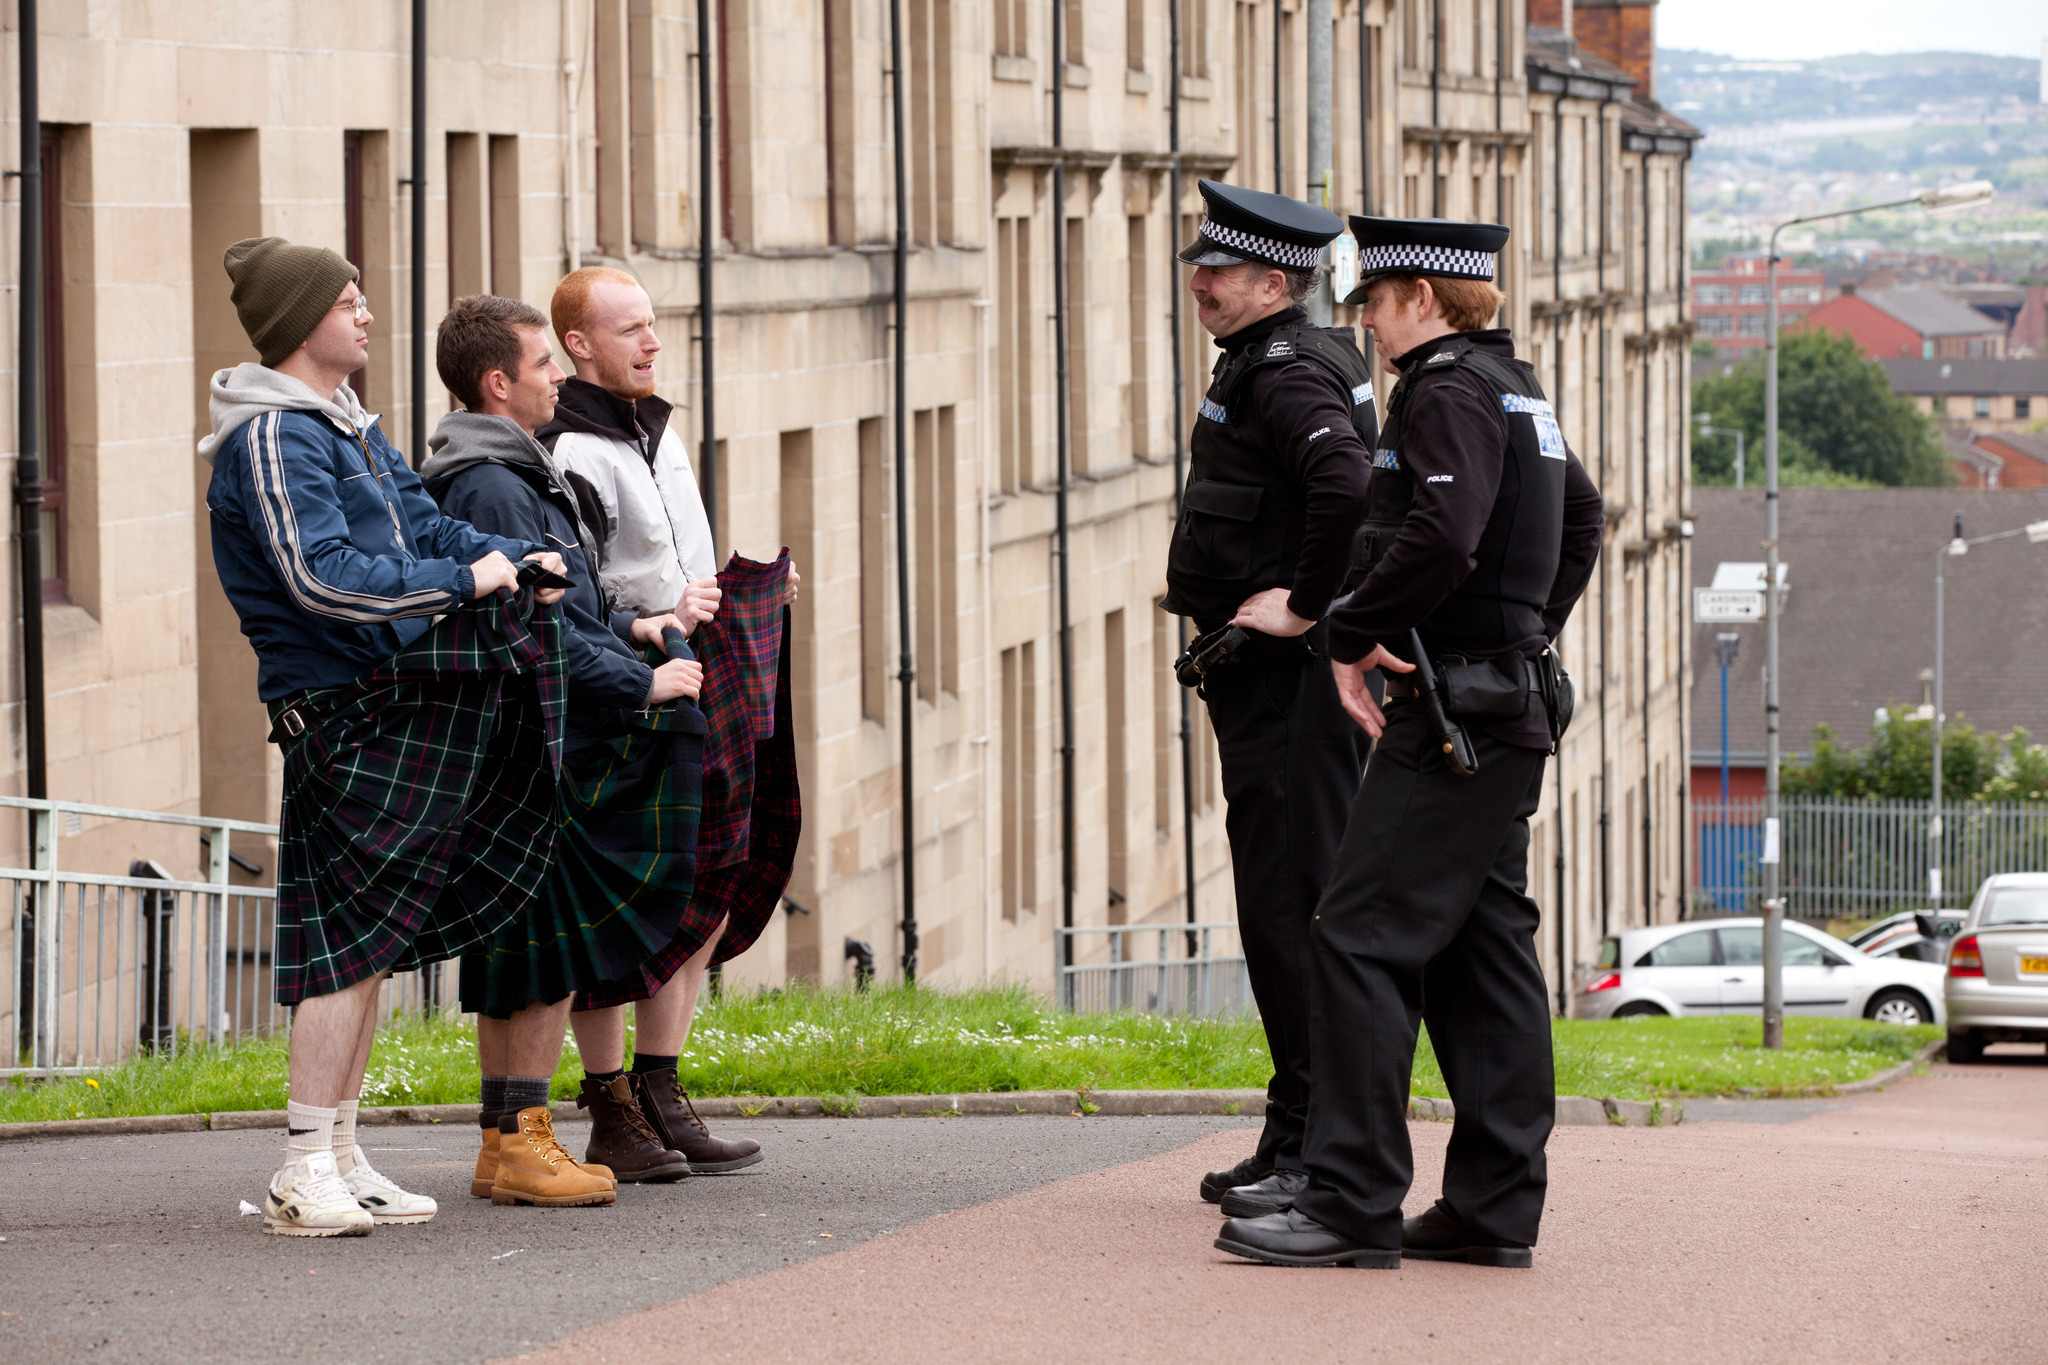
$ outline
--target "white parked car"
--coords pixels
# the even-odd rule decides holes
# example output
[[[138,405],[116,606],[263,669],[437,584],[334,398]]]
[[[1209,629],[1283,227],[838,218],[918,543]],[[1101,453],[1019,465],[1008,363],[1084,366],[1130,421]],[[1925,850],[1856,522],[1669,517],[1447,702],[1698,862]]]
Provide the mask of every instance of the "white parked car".
[[[1847,942],[1872,957],[1903,956],[1911,960],[1939,963],[1945,961],[1948,941],[1954,937],[1967,916],[1967,910],[1926,910],[1895,913],[1870,925],[1848,937]],[[1935,931],[1929,937],[1927,929]]]
[[[1980,1061],[1986,1043],[2048,1041],[2048,874],[1997,874],[1984,880],[1973,900],[1966,923],[1949,948],[1946,987],[1949,1033],[1947,1053],[1950,1062]]]
[[[1574,1015],[1589,1019],[1760,1011],[1762,1000],[1762,919],[1754,917],[1732,917],[1633,930],[1604,940],[1599,965],[1580,990]],[[1898,1024],[1945,1022],[1942,965],[1897,958],[1873,958],[1844,942],[1795,920],[1784,923],[1784,1000],[1787,1014],[1870,1018]]]

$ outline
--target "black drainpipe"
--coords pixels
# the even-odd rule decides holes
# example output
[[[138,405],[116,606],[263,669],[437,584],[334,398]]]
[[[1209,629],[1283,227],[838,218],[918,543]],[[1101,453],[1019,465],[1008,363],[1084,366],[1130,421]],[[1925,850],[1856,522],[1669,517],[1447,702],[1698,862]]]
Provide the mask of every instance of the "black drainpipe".
[[[17,501],[22,610],[22,653],[27,795],[35,800],[47,798],[46,746],[40,520],[43,498],[40,434],[42,393],[43,223],[38,64],[38,23],[35,0],[19,0],[20,192],[17,411],[18,418]]]
[[[427,186],[427,0],[412,0],[411,123],[410,217],[412,270],[410,283],[413,330],[413,342],[410,360],[410,390],[412,402],[410,426],[411,459],[415,470],[427,456],[426,399],[426,366],[429,334],[426,281],[428,265],[426,190]]]
[[[1359,63],[1359,123],[1361,159],[1361,213],[1369,217],[1372,213],[1371,178],[1370,93],[1371,29],[1367,22],[1366,5],[1361,1],[1357,7]]]
[[[1070,929],[1074,926],[1075,865],[1075,753],[1072,650],[1069,583],[1070,534],[1068,496],[1070,449],[1066,194],[1063,111],[1065,51],[1064,0],[1053,4],[1052,120],[1054,225],[1054,310],[1056,365],[1056,443],[1057,451],[1056,536],[1061,728],[1062,927]],[[1063,940],[1061,966],[1072,965],[1072,940]]]
[[[1174,487],[1174,510],[1177,523],[1185,478],[1186,443],[1182,423],[1185,405],[1182,292],[1173,247],[1177,241],[1183,184],[1180,151],[1181,75],[1180,0],[1169,0],[1169,148],[1172,158],[1169,174],[1168,258],[1170,313]],[[1184,880],[1187,923],[1198,922],[1192,761],[1192,700],[1189,689],[1179,687]],[[1176,615],[1178,646],[1184,652],[1188,643],[1188,618]],[[1197,955],[1197,938],[1191,929],[1186,938],[1189,958]]]
[[[38,76],[38,25],[35,0],[19,0],[20,171],[20,202],[17,402],[18,444],[16,496],[22,601],[22,650],[27,796],[38,799],[47,798],[46,769],[40,516],[43,500],[39,437],[41,389],[42,227],[41,143]],[[18,1052],[35,1039],[35,1021],[41,1016],[34,916],[47,901],[32,888],[22,920],[18,972]],[[36,821],[30,814],[27,845],[34,850]]]
[[[1442,0],[1433,0],[1431,15],[1432,66],[1430,76],[1431,126],[1433,135],[1431,145],[1431,192],[1432,216],[1441,217],[1444,211],[1440,167],[1442,145],[1440,105],[1440,81],[1442,66]]]
[[[916,918],[914,756],[915,675],[912,646],[907,481],[907,322],[908,212],[905,131],[901,0],[890,0],[890,22],[895,218],[893,309],[894,349],[894,477],[899,637],[900,734],[903,909],[901,925],[903,980],[914,985],[918,960],[918,931]]]
[[[696,15],[698,34],[699,216],[700,237],[698,269],[699,307],[697,338],[700,344],[700,489],[716,558],[718,539],[717,460],[715,408],[714,317],[714,286],[713,269],[717,237],[717,221],[714,209],[715,148],[714,144],[711,0],[697,0]]]
[[[1689,803],[1690,738],[1687,711],[1690,694],[1686,673],[1689,629],[1684,618],[1684,604],[1689,598],[1688,556],[1689,540],[1682,532],[1677,547],[1679,559],[1676,576],[1681,596],[1678,660],[1677,747],[1679,832],[1678,845],[1678,916],[1681,921],[1690,918],[1689,848],[1692,828]],[[1684,227],[1688,222],[1688,183],[1691,142],[1680,160],[1675,221],[1681,227],[1674,235],[1674,280],[1680,341],[1685,343],[1687,242]],[[1683,492],[1689,478],[1688,444],[1690,431],[1689,384],[1682,378],[1678,388],[1680,404],[1678,439],[1679,520],[1683,523],[1685,515]],[[1680,365],[1688,364],[1682,351]]]
[[[1274,193],[1286,194],[1283,171],[1284,157],[1284,94],[1282,56],[1284,41],[1284,17],[1282,0],[1274,0],[1272,77],[1273,123],[1272,145],[1274,164]],[[1055,0],[1056,6],[1065,1]]]
[[[1642,535],[1642,694],[1641,723],[1644,766],[1643,787],[1641,870],[1644,899],[1644,925],[1653,924],[1654,889],[1652,841],[1654,795],[1650,719],[1652,692],[1650,657],[1651,645],[1651,564],[1653,548],[1650,523],[1651,482],[1651,361],[1654,345],[1651,333],[1651,260],[1650,187],[1651,153],[1646,152],[1643,159],[1642,190],[1644,250],[1643,295],[1642,304],[1644,344],[1642,375],[1643,408],[1641,521]]]
[[[1495,134],[1504,133],[1504,95],[1503,84],[1506,59],[1509,54],[1506,0],[1496,0],[1496,67],[1494,78]],[[1496,221],[1505,225],[1509,220],[1508,206],[1504,202],[1505,138],[1497,138],[1494,152],[1496,189]]]

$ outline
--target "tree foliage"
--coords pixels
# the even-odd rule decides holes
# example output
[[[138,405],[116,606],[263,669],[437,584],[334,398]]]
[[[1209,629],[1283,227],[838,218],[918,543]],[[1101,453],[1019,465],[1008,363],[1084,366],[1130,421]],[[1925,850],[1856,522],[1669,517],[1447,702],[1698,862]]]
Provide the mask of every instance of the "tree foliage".
[[[1786,765],[1781,776],[1782,791],[1789,796],[1918,800],[1928,799],[1932,780],[1932,721],[1917,717],[1905,707],[1892,707],[1870,728],[1871,744],[1861,749],[1843,749],[1829,724],[1816,725],[1814,750],[1806,762]],[[2004,736],[1979,731],[1964,719],[1942,730],[1944,801],[2048,801],[2048,747],[2031,743],[2028,731],[2019,727]]]
[[[1864,356],[1851,337],[1822,330],[1787,331],[1781,339],[1779,368],[1780,480],[1786,486],[1943,486],[1953,482],[1953,474],[1930,419],[1916,410],[1910,399],[1893,394],[1881,365]],[[1710,415],[1713,427],[1742,429],[1746,433],[1748,482],[1763,483],[1765,382],[1763,353],[1759,352],[1727,374],[1705,377],[1694,385],[1693,410]],[[1694,482],[1701,485],[1732,485],[1734,444],[1731,437],[1694,435]]]

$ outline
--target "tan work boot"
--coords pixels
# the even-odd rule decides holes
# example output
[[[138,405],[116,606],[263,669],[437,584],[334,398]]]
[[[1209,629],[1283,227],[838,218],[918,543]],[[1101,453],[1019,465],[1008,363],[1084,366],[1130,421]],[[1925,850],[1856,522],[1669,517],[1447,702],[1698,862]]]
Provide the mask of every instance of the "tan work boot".
[[[500,1135],[498,1115],[480,1115],[481,1144],[470,1189],[472,1196],[486,1199],[491,1198],[499,1164]]]
[[[497,1171],[490,1197],[494,1205],[527,1204],[542,1207],[557,1207],[612,1204],[616,1201],[615,1185],[609,1173],[600,1174],[576,1164],[555,1136],[550,1111],[544,1106],[534,1106],[501,1117]]]

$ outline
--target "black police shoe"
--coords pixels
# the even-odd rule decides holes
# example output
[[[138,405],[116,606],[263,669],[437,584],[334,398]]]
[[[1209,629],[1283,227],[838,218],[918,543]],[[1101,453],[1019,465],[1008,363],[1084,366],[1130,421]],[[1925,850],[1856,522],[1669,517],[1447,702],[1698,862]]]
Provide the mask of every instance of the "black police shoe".
[[[1216,1248],[1247,1259],[1285,1266],[1351,1266],[1359,1268],[1399,1269],[1402,1256],[1400,1249],[1362,1247],[1291,1208],[1286,1212],[1248,1219],[1226,1220],[1214,1244]]]
[[[1491,1244],[1478,1239],[1446,1209],[1441,1200],[1424,1214],[1403,1220],[1402,1253],[1415,1259],[1461,1261],[1471,1264],[1509,1268],[1530,1268],[1534,1259],[1531,1247]]]
[[[1256,1218],[1289,1210],[1297,1197],[1308,1185],[1306,1172],[1291,1170],[1276,1170],[1265,1179],[1227,1191],[1220,1201],[1222,1215],[1232,1218]]]
[[[1271,1162],[1255,1155],[1244,1159],[1231,1168],[1209,1172],[1202,1179],[1200,1185],[1201,1198],[1206,1202],[1217,1203],[1230,1190],[1239,1186],[1252,1184],[1271,1174],[1274,1168]]]

